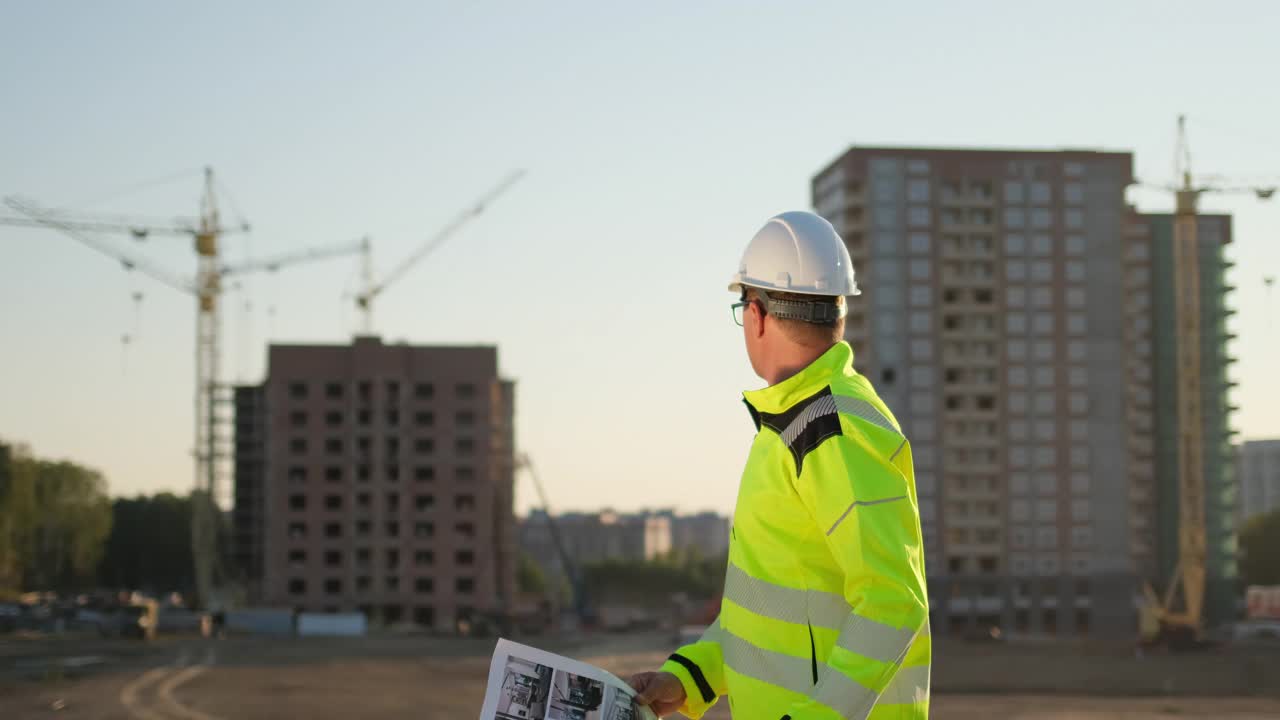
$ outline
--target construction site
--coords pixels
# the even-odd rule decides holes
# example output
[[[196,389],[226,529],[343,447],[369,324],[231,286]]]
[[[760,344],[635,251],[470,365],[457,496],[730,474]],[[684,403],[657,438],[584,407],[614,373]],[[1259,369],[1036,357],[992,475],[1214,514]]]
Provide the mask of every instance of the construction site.
[[[247,241],[255,231],[218,163],[138,182],[123,169],[102,201],[72,203],[56,196],[62,165],[32,177],[32,187],[0,187],[0,264],[7,266],[26,344],[49,360],[28,362],[0,419],[0,719],[475,718],[498,637],[576,658],[622,677],[659,669],[676,649],[721,629],[724,607],[808,632],[808,656],[752,646],[802,666],[804,693],[819,686],[820,657],[809,613],[770,616],[726,592],[726,566],[774,592],[768,602],[820,591],[754,577],[730,563],[739,452],[761,430],[761,416],[700,414],[702,405],[738,405],[738,327],[712,329],[692,283],[744,239],[699,229],[667,232],[665,216],[628,236],[618,208],[599,199],[629,194],[702,216],[661,188],[677,161],[630,190],[529,210],[567,192],[566,169],[539,162],[488,161],[457,175],[431,168],[447,198],[356,194],[361,183],[395,186],[396,171],[322,194],[323,183],[298,188],[272,230],[298,223],[293,238],[257,255]],[[1250,414],[1249,433],[1241,432],[1242,406],[1274,405],[1274,399],[1240,391],[1242,294],[1269,328],[1276,267],[1237,266],[1267,240],[1257,229],[1274,225],[1280,167],[1239,175],[1216,153],[1205,163],[1196,119],[1161,120],[1161,142],[1128,149],[1053,145],[1069,128],[1026,147],[983,135],[980,146],[853,144],[829,131],[768,197],[797,199],[833,230],[855,276],[854,294],[837,292],[850,366],[876,388],[912,472],[909,491],[876,500],[856,496],[827,538],[855,507],[911,498],[920,616],[908,643],[926,645],[919,701],[935,719],[1280,718],[1280,580],[1266,574],[1274,548],[1257,546],[1270,500],[1273,441],[1244,437],[1267,423]],[[514,682],[498,716],[504,720],[596,717],[629,709],[595,681],[512,656]],[[321,225],[365,213],[374,230],[312,244]],[[384,241],[380,212],[398,202],[428,205],[396,215],[401,240]],[[572,173],[608,185],[595,150]],[[58,267],[14,268],[55,244]],[[1141,153],[1173,155],[1172,173],[1152,174]],[[78,384],[119,385],[74,402]],[[1252,443],[1247,513],[1242,445]],[[74,338],[93,336],[98,353],[80,356]],[[278,284],[328,267],[323,282]],[[728,720],[732,706],[722,699],[704,717]],[[277,201],[266,181],[251,185],[266,203]],[[565,698],[591,696],[595,716]],[[362,142],[376,146],[381,128],[363,130]],[[903,652],[875,660],[900,670]],[[122,302],[88,312],[73,303]],[[489,233],[485,247],[467,247],[473,234]]]
[[[52,229],[196,299],[195,485],[192,530],[196,596],[181,607],[141,599],[134,630],[115,640],[83,612],[62,611],[66,624],[17,623],[3,644],[5,673],[0,692],[8,717],[254,718],[280,715],[467,718],[483,693],[484,671],[494,635],[520,637],[625,674],[657,666],[683,632],[695,632],[714,618],[716,593],[669,600],[612,594],[587,582],[580,563],[614,541],[566,536],[530,458],[518,449],[513,427],[518,385],[498,373],[497,348],[387,345],[373,334],[372,301],[508,190],[524,173],[515,172],[425,241],[381,280],[374,279],[369,240],[305,250],[236,267],[219,256],[222,235],[248,226],[222,224],[213,172],[207,169],[199,218],[167,225],[67,214],[11,197],[3,224]],[[1147,270],[1126,275],[1130,321],[1115,328],[1128,347],[1165,343],[1151,368],[1148,352],[1128,359],[1129,482],[1130,533],[1109,551],[1130,557],[1119,575],[1081,549],[1104,550],[1105,537],[1083,535],[1079,500],[1063,532],[1072,538],[1066,551],[1024,568],[1015,526],[1013,548],[1002,560],[963,540],[963,506],[953,502],[944,537],[934,525],[932,453],[917,448],[935,630],[935,717],[1273,717],[1280,714],[1280,665],[1269,622],[1235,623],[1243,599],[1234,598],[1220,464],[1205,459],[1226,441],[1221,345],[1221,250],[1230,232],[1197,214],[1197,198],[1222,187],[1198,184],[1184,165],[1174,214],[1093,233],[1119,232],[1115,261]],[[874,150],[857,148],[816,176],[814,202],[841,228],[854,258],[877,276],[877,253],[894,252],[882,242],[868,253],[861,229],[876,209],[862,205],[869,184],[897,183],[919,200],[937,192],[943,216],[991,206],[987,169],[1057,167],[1067,174],[1062,189],[1030,191],[1067,198],[1082,196],[1072,176],[1131,185],[1125,155]],[[220,377],[219,297],[227,277],[356,253],[362,257],[363,290],[353,296],[363,320],[352,345],[271,345],[265,383],[231,386]],[[540,595],[516,585],[515,485],[524,470],[537,494],[539,512],[527,521],[547,531],[541,546],[565,592]],[[169,233],[193,238],[197,276],[189,282],[99,238],[114,232],[138,238]],[[868,338],[871,319],[855,320],[848,339],[857,348],[872,339],[864,375],[892,379],[892,338]],[[1154,444],[1152,416],[1177,438],[1176,458]],[[903,395],[908,426],[931,425],[928,414]],[[1152,402],[1142,381],[1174,384],[1179,392]],[[1152,284],[1183,300],[1175,305],[1146,296]],[[907,177],[884,175],[887,157],[897,155]],[[972,471],[958,458],[940,472],[968,477]],[[1073,465],[1068,498],[1089,481]],[[669,541],[639,555],[647,559],[670,547]],[[1144,322],[1153,307],[1172,316]],[[1273,187],[1245,189],[1266,200]],[[1106,393],[1105,378],[1094,377],[1090,387]],[[1178,156],[1190,163],[1184,136]],[[1008,460],[1015,481],[1021,462]],[[1014,209],[1022,192],[1004,199]]]

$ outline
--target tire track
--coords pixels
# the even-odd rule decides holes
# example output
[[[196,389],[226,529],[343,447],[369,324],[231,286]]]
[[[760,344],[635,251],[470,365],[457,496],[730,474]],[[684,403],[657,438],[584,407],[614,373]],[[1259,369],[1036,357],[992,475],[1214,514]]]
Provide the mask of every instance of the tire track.
[[[211,647],[200,664],[188,665],[188,654],[184,651],[172,664],[148,670],[131,681],[120,690],[118,700],[133,720],[217,720],[221,719],[186,706],[173,695],[180,687],[207,671],[214,663],[216,658]]]
[[[121,689],[119,696],[119,700],[132,717],[142,720],[166,720],[166,719],[148,710],[141,698],[142,693],[149,687],[164,678],[169,672],[169,668],[155,668],[144,673]]]

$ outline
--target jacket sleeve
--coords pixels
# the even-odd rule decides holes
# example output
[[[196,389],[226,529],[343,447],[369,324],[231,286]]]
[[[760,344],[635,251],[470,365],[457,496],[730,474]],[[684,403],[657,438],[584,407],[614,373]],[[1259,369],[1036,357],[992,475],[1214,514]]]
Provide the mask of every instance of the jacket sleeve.
[[[789,716],[795,720],[814,718],[865,718],[892,681],[916,636],[927,626],[928,610],[922,543],[909,446],[905,438],[891,444],[897,450],[886,451],[874,447],[868,437],[860,433],[848,433],[825,441],[806,456],[794,487],[824,534],[832,555],[843,572],[843,595],[850,609],[824,667],[818,666],[818,681],[808,699],[794,707]]]
[[[686,701],[679,711],[693,720],[700,718],[727,690],[721,647],[718,639],[719,629],[718,617],[697,642],[679,648],[659,669],[677,676],[685,689]]]

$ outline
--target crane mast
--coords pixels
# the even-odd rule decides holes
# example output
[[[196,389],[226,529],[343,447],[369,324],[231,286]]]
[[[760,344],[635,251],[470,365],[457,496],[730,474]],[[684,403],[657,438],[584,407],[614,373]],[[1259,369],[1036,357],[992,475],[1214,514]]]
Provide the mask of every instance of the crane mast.
[[[192,497],[192,533],[196,584],[207,607],[221,607],[229,598],[213,596],[226,584],[221,580],[224,573],[217,550],[219,471],[220,450],[218,440],[219,346],[220,244],[221,231],[211,168],[206,168],[199,227],[194,239],[197,262],[196,286],[197,290],[195,422],[195,492]]]
[[[1175,194],[1176,199],[1172,250],[1174,279],[1177,409],[1179,553],[1178,562],[1165,596],[1166,621],[1188,629],[1199,636],[1205,590],[1207,553],[1206,540],[1204,456],[1201,371],[1201,323],[1200,274],[1197,206],[1201,190],[1193,186],[1184,116],[1178,117],[1178,141],[1176,167],[1181,183]],[[1181,590],[1181,603],[1176,597]]]
[[[1203,614],[1207,586],[1208,544],[1207,532],[1202,356],[1203,341],[1198,201],[1204,193],[1252,193],[1262,200],[1272,199],[1277,189],[1272,186],[1234,187],[1196,182],[1192,173],[1190,148],[1187,136],[1185,116],[1179,116],[1174,161],[1177,184],[1161,188],[1174,192],[1175,202],[1172,243],[1175,345],[1176,418],[1178,517],[1178,558],[1162,599],[1158,598],[1149,584],[1143,588],[1147,603],[1172,641],[1202,641],[1204,625]]]
[[[533,482],[547,520],[548,528],[566,579],[569,583],[574,609],[579,621],[586,622],[590,616],[589,603],[581,575],[576,564],[570,555],[560,533],[558,524],[549,502],[547,494],[534,465],[528,455],[523,453],[517,457],[517,468],[523,468],[528,470]]]
[[[192,539],[194,572],[198,597],[207,608],[222,608],[234,601],[234,585],[219,553],[219,498],[222,491],[222,468],[228,457],[228,438],[218,433],[230,420],[222,412],[231,405],[227,387],[220,383],[220,301],[224,276],[260,271],[273,271],[291,264],[362,251],[368,241],[307,250],[240,265],[222,265],[220,240],[226,233],[248,229],[247,225],[229,228],[222,225],[217,199],[214,170],[206,166],[198,220],[178,220],[166,225],[152,225],[120,218],[86,219],[39,207],[15,198],[6,198],[7,206],[20,213],[21,217],[0,217],[0,224],[27,227],[42,227],[57,230],[122,263],[127,270],[138,270],[163,283],[194,296],[196,303],[194,426],[194,483],[192,497]],[[195,280],[180,278],[98,240],[88,233],[117,231],[141,240],[151,235],[176,235],[192,237],[197,260]]]

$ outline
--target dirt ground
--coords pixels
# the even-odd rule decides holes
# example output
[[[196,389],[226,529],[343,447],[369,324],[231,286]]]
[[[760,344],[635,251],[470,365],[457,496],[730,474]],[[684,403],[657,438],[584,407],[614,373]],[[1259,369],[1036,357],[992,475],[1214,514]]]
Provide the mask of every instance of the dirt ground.
[[[149,646],[123,641],[0,642],[0,718],[66,720],[254,720],[351,718],[440,720],[477,717],[493,641],[408,637],[381,637],[356,640],[163,640]],[[1275,649],[1193,656],[1139,658],[1106,648],[953,646],[942,651],[935,667],[932,717],[944,720],[1015,718],[1022,720],[1201,718],[1280,718],[1280,652]],[[530,643],[595,662],[622,676],[656,666],[666,656],[669,638],[649,635],[561,639],[537,638]],[[707,717],[722,720],[730,717],[723,702]]]

